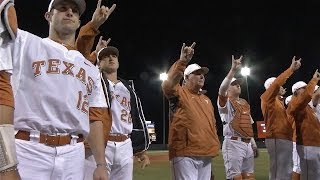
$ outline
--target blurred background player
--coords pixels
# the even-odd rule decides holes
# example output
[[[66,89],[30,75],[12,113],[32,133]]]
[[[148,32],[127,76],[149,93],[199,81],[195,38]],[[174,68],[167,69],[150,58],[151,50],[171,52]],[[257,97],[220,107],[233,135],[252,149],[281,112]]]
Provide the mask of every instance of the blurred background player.
[[[287,109],[287,114],[293,118],[295,122],[296,128],[296,137],[297,151],[300,158],[300,162],[301,174],[300,178],[303,180],[308,179],[318,179],[320,176],[320,172],[319,168],[320,164],[319,155],[320,157],[320,141],[318,137],[320,130],[320,125],[316,113],[313,108],[309,105],[311,100],[314,95],[314,90],[316,85],[320,79],[320,75],[317,69],[312,78],[308,84],[301,81],[298,82],[293,85],[292,88],[293,95],[291,100]],[[316,93],[320,93],[317,90]]]
[[[300,180],[301,169],[300,166],[300,160],[299,156],[297,152],[296,143],[296,126],[294,122],[293,125],[293,156],[292,154],[293,160],[293,167],[292,180]],[[309,105],[313,108],[317,115],[318,120],[320,121],[319,114],[320,114],[319,101],[320,97],[320,93],[316,91],[319,91],[319,87],[317,84],[315,87],[314,94],[312,98],[312,101],[309,102]],[[292,95],[290,95],[285,99],[285,103],[288,107],[289,102],[291,101]],[[304,83],[303,83],[303,84],[307,85]],[[295,87],[294,89],[296,89]]]
[[[301,59],[296,60],[296,57],[294,56],[291,62],[291,66],[277,77],[278,78],[272,77],[267,79],[264,84],[266,91],[260,96],[261,102],[261,108],[266,126],[266,136],[265,143],[268,151],[269,157],[269,179],[272,180],[276,179],[291,180],[292,176],[292,164],[293,166],[292,157],[292,144],[293,131],[292,127],[293,121],[288,118],[286,113],[286,109],[284,104],[283,97],[286,91],[283,87],[286,81],[294,72],[300,68],[301,64]]]

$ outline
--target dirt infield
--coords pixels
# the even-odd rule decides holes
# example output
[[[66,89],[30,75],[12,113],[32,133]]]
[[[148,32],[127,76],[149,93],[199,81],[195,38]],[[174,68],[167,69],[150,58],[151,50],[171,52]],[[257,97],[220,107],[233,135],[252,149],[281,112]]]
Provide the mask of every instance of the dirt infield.
[[[160,154],[156,153],[158,154],[149,154],[149,158],[151,162],[154,161],[163,161],[161,162],[169,161],[168,153],[158,153]]]

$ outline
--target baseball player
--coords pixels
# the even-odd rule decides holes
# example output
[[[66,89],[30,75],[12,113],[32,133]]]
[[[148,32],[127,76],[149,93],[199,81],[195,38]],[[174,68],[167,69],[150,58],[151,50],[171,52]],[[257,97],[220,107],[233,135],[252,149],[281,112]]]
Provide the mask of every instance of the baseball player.
[[[292,128],[293,126],[293,156],[292,154],[293,160],[293,167],[292,180],[300,180],[301,171],[300,164],[300,160],[299,156],[297,152],[296,143],[296,126],[294,121]],[[319,86],[317,84],[315,87],[314,94],[312,98],[312,101],[309,102],[309,106],[313,108],[317,115],[318,120],[320,120],[319,116],[320,112],[319,99],[319,92],[317,92]],[[289,102],[291,101],[292,95],[290,95],[285,99],[285,103],[288,107]],[[308,85],[307,84],[301,81],[300,83],[295,83],[296,85],[301,84],[304,86]],[[298,89],[294,86],[293,90]]]
[[[209,69],[206,67],[202,67],[197,64],[192,64],[188,65],[194,53],[195,42],[190,46],[186,46],[184,42],[181,49],[180,58],[171,67],[168,73],[168,79],[162,83],[162,89],[164,94],[169,101],[171,109],[169,132],[169,157],[171,165],[172,179],[177,180],[191,179],[194,180],[207,180],[211,178],[212,158],[218,155],[220,147],[220,143],[217,135],[216,124],[216,120],[214,116],[214,108],[209,98],[205,95],[202,89],[204,85],[205,79],[204,75],[208,73]],[[180,82],[183,77],[183,82],[180,86]]]
[[[286,110],[282,98],[286,91],[283,87],[286,81],[294,72],[300,68],[301,64],[301,59],[296,60],[296,57],[294,56],[291,63],[290,67],[276,78],[272,77],[267,79],[264,84],[266,91],[260,96],[261,102],[261,108],[264,118],[266,125],[266,138],[265,143],[268,151],[269,157],[269,179],[271,180],[276,179],[291,180],[292,174],[292,163],[293,165],[291,154],[292,156],[292,139],[293,135],[292,126],[293,122],[287,117]]]
[[[146,126],[142,108],[140,100],[136,93],[132,84],[118,77],[117,72],[118,72],[119,64],[118,58],[119,56],[119,52],[117,48],[112,46],[108,46],[100,50],[97,58],[99,67],[101,71],[103,80],[104,93],[110,103],[112,119],[112,125],[110,133],[106,142],[105,157],[108,164],[108,174],[110,179],[124,180],[127,179],[133,179],[133,155],[136,155],[142,163],[143,168],[150,163],[149,159],[145,152],[149,146],[150,141]],[[87,162],[86,179],[92,179],[87,177],[92,177],[92,171],[90,174],[90,166]],[[87,149],[88,153],[88,157],[86,159],[95,165],[94,159],[90,155],[90,149]],[[133,146],[142,139],[142,147]]]
[[[108,166],[110,179],[119,179],[123,178],[128,179],[132,179],[133,163],[132,158],[132,154],[134,154],[142,164],[142,168],[151,163],[150,162],[148,156],[146,155],[146,151],[149,146],[150,142],[146,126],[140,99],[136,94],[134,89],[133,82],[131,84],[125,80],[118,78],[127,90],[124,92],[116,90],[113,92],[108,79],[109,73],[105,72],[104,79],[102,82],[104,86],[104,93],[108,100],[109,104],[115,103],[109,96],[114,93],[125,94],[124,97],[130,97],[128,103],[131,110],[128,112],[128,117],[132,123],[128,123],[122,124],[119,114],[120,108],[119,104],[112,106],[111,112],[113,120],[112,129],[111,128],[112,134],[109,134],[110,128],[104,126],[105,140],[107,145],[106,152],[106,161],[108,162]],[[112,60],[114,57],[118,61],[119,50],[113,47],[111,51],[107,48],[105,48],[110,41],[110,37],[107,41],[102,40],[102,35],[100,38],[96,50],[90,54],[90,51],[94,42],[95,36],[99,33],[98,28],[103,24],[115,7],[115,4],[109,9],[101,6],[101,0],[99,0],[91,22],[84,26],[80,30],[80,34],[77,39],[77,49],[95,65],[97,62],[97,52],[103,48],[100,59],[106,59],[107,62]],[[88,159],[85,163],[85,179],[92,179],[93,167],[95,167],[96,163],[92,155],[89,145],[86,150],[86,159]],[[123,158],[127,160],[118,159],[113,160],[113,157],[119,157],[121,153],[127,154]],[[128,138],[123,139],[119,139],[118,135],[124,135]],[[109,152],[116,147],[117,153]],[[114,69],[117,79],[117,69]],[[111,74],[113,79],[114,73]],[[131,144],[133,146],[127,146]],[[119,127],[124,126],[119,129]]]
[[[295,83],[292,87],[293,96],[291,100],[287,109],[287,113],[290,117],[294,119],[296,127],[296,137],[297,151],[300,158],[300,162],[301,174],[300,179],[318,179],[320,176],[320,171],[318,167],[320,166],[319,156],[320,144],[318,136],[320,132],[320,127],[319,120],[313,107],[310,106],[310,101],[312,100],[312,96],[319,98],[319,91],[314,92],[315,87],[320,79],[320,75],[317,69],[312,78],[308,84],[301,81]]]
[[[14,140],[13,117],[14,102],[12,90],[10,81],[10,77],[12,72],[12,59],[10,43],[15,39],[17,30],[17,21],[14,10],[13,5],[13,0],[0,0],[0,16],[1,14],[0,23],[0,158],[0,179],[6,179],[10,180],[17,179],[21,179],[17,170],[17,162],[18,164],[16,153]]]
[[[234,59],[234,56],[232,56],[232,65],[230,71],[222,82],[219,89],[218,101],[217,103],[220,116],[223,123],[223,131],[224,139],[222,147],[222,151],[223,155],[226,174],[226,179],[240,180],[243,179],[250,180],[254,179],[254,157],[257,157],[258,153],[257,147],[253,138],[253,132],[252,125],[253,121],[250,112],[250,106],[247,101],[239,97],[241,93],[240,80],[233,77],[241,65],[242,56],[238,59]]]
[[[300,166],[300,160],[299,156],[297,152],[296,145],[296,126],[294,120],[295,119],[293,119],[289,121],[293,121],[292,126],[293,132],[293,136],[292,140],[293,144],[292,155],[293,166],[292,173],[292,180],[300,180],[301,169]],[[288,108],[288,105],[292,98],[292,95],[291,95],[287,97],[286,96],[285,103]],[[288,118],[292,118],[292,116],[288,116]]]
[[[85,11],[86,5],[85,0],[51,0],[45,17],[49,24],[49,38],[41,38],[23,30],[18,29],[16,38],[13,44],[13,68],[12,83],[15,100],[14,127],[17,131],[15,136],[17,153],[19,163],[18,168],[20,174],[23,179],[82,179],[84,169],[84,150],[83,139],[87,139],[92,149],[97,164],[94,174],[94,179],[105,180],[107,171],[104,155],[104,141],[102,123],[111,125],[111,119],[109,119],[106,100],[103,95],[99,70],[87,60],[74,48],[76,31],[80,24],[80,16]]]

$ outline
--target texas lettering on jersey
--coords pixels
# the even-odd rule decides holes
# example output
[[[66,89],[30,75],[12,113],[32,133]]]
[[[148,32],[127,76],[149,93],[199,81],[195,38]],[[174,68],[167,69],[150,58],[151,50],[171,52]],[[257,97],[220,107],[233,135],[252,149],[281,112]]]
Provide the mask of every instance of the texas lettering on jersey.
[[[122,96],[119,94],[114,94],[114,92],[111,92],[111,96],[112,100],[116,100],[119,108],[116,109],[120,110],[120,111],[121,117],[120,115],[120,120],[123,122],[130,124],[132,123],[132,119],[130,111],[131,111],[130,101],[129,97],[123,96]]]
[[[44,74],[59,75],[64,75],[73,77],[77,79],[85,85],[87,90],[87,93],[81,92],[83,91],[78,91],[78,96],[77,109],[81,110],[82,113],[88,114],[89,103],[88,102],[88,97],[92,92],[94,86],[94,82],[92,78],[93,77],[87,76],[86,70],[81,67],[80,68],[80,69],[76,71],[74,70],[75,64],[61,60],[57,59],[50,59],[46,61],[44,60],[33,61],[32,65],[33,71],[35,77],[38,77]]]

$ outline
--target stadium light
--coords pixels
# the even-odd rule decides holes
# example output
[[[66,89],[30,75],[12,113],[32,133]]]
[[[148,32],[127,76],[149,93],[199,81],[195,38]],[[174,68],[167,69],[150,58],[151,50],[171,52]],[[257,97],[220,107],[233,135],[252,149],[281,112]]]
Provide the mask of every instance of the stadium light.
[[[242,67],[241,70],[241,75],[245,77],[246,84],[247,98],[249,105],[250,103],[250,97],[249,93],[248,82],[247,78],[250,74],[251,72],[250,68],[245,66],[246,67]]]
[[[166,117],[165,108],[166,110],[165,101],[165,97],[163,93],[162,97],[163,96],[162,98],[163,102],[162,101],[163,107],[163,145],[167,144],[166,143]],[[166,72],[164,72],[160,74],[159,77],[162,82],[166,80],[167,80],[168,76]]]

